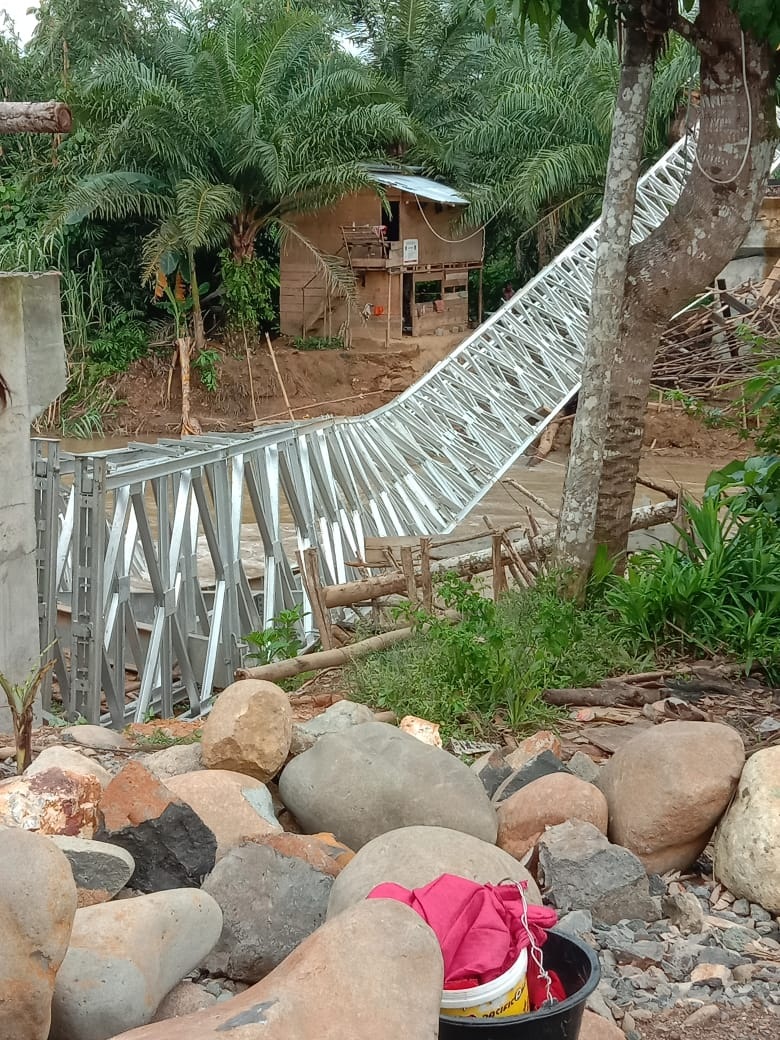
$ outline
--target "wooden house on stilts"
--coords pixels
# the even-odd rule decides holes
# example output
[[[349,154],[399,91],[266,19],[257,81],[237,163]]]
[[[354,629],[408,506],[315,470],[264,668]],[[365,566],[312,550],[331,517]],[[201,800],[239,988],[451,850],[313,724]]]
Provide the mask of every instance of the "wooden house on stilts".
[[[288,236],[280,255],[280,332],[292,336],[343,336],[346,342],[371,341],[387,344],[404,337],[465,332],[469,319],[469,273],[479,271],[479,287],[474,305],[481,318],[481,283],[484,246],[484,230],[464,231],[457,226],[468,201],[453,189],[433,180],[383,167],[370,169],[370,177],[378,185],[344,197],[334,207],[296,217],[294,223],[299,236]],[[330,288],[322,264],[301,239],[307,239],[322,255],[340,258],[353,274],[355,290],[352,300]]]

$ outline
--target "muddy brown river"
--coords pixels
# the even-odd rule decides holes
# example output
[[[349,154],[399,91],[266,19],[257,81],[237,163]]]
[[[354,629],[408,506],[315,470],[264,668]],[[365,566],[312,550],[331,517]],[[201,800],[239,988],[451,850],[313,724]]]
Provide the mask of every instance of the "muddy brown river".
[[[705,456],[693,458],[687,453],[645,450],[639,473],[654,482],[674,487],[680,486],[695,499],[701,497],[708,474],[729,460],[730,456]],[[542,529],[549,529],[554,521],[515,489],[499,482],[490,489],[481,501],[455,529],[455,535],[472,536],[486,530],[483,517],[488,517],[494,528],[511,527],[525,522],[525,505],[529,506]],[[522,484],[556,510],[560,507],[566,460],[566,453],[553,453],[538,464],[529,467],[525,458],[514,465],[507,476]],[[249,578],[259,578],[262,572],[262,549],[248,494],[243,505],[241,555]],[[90,440],[63,439],[60,444],[63,450],[82,454],[124,447],[128,442],[128,438],[109,437]],[[282,496],[281,515],[285,548],[292,554],[296,547],[295,530],[291,514]],[[638,548],[668,536],[669,529],[657,528],[649,532],[640,532],[632,537],[631,548]],[[639,486],[634,505],[644,505],[663,500],[663,494]],[[473,544],[462,546],[452,545],[434,555],[454,555],[477,547]],[[200,555],[203,572],[211,570],[211,562],[204,547]],[[152,528],[156,527],[156,511],[149,491],[149,517]],[[154,443],[156,438],[132,438],[136,442]],[[207,574],[201,576],[208,582]]]

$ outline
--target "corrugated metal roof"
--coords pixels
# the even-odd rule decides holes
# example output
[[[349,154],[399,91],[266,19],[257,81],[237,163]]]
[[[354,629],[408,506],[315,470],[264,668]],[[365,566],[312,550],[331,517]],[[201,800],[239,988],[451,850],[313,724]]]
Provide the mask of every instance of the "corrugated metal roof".
[[[452,188],[424,177],[397,173],[393,171],[377,171],[371,170],[370,177],[377,182],[417,196],[445,204],[458,205],[468,205],[468,200],[463,197]]]

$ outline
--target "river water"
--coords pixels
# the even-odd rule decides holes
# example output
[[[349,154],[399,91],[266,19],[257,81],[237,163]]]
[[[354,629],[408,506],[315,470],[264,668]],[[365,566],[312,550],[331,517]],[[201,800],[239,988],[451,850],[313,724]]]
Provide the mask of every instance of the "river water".
[[[484,497],[455,529],[454,534],[468,537],[486,531],[485,516],[495,528],[512,527],[526,522],[525,505],[529,506],[542,529],[549,529],[555,521],[511,486],[499,482],[490,489]],[[643,458],[639,474],[656,483],[672,487],[681,487],[694,498],[701,498],[708,473],[727,462],[729,457],[705,455],[693,458],[688,454],[646,450]],[[511,468],[507,476],[523,485],[555,510],[560,507],[566,462],[566,453],[554,453],[532,467],[523,458]],[[242,537],[241,554],[249,578],[259,578],[262,573],[262,549],[251,503],[245,493],[242,515]],[[128,438],[107,437],[89,440],[64,439],[60,442],[62,450],[82,454],[125,447]],[[281,516],[284,542],[288,552],[293,553],[296,546],[293,518],[282,495]],[[639,533],[632,538],[632,548],[638,548],[667,535],[667,531],[659,528],[649,533]],[[638,486],[635,506],[661,501],[665,496],[655,491]],[[435,556],[454,555],[477,547],[473,544],[453,545],[435,552]],[[152,528],[156,528],[156,511],[149,491],[149,517]],[[212,568],[204,544],[200,553],[206,571]],[[133,442],[154,443],[156,438],[133,438]]]

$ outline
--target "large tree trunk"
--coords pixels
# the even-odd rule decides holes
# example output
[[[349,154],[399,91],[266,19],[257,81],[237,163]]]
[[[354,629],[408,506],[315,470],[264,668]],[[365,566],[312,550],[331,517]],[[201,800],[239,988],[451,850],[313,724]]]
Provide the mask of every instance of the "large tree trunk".
[[[620,339],[612,371],[605,451],[598,497],[596,543],[604,543],[613,556],[625,553],[644,430],[645,415],[653,363],[662,332],[673,315],[716,278],[740,247],[760,207],[775,145],[777,126],[773,93],[772,56],[767,46],[744,37],[747,92],[743,78],[742,32],[727,0],[702,0],[696,25],[706,37],[701,60],[701,98],[697,164],[693,168],[680,198],[661,227],[631,250]]]
[[[0,102],[0,133],[66,133],[71,130],[72,122],[70,110],[64,103],[53,101],[47,102]]]
[[[616,106],[597,251],[584,365],[559,521],[555,562],[571,574],[569,592],[576,597],[583,591],[595,551],[594,537],[602,459],[605,445],[606,421],[610,398],[609,375],[618,344],[637,185],[641,164],[645,128],[653,76],[653,52],[651,43],[643,29],[632,23],[627,27],[619,90]]]

